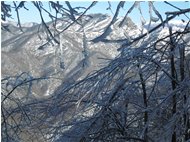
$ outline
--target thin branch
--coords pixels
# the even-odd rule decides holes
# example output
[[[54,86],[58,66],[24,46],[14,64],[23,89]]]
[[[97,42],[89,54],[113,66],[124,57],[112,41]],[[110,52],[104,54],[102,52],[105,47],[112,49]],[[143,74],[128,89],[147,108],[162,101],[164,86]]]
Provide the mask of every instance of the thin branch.
[[[175,6],[172,4],[166,1],[163,2],[165,3],[181,11],[183,10],[181,9],[176,6]],[[189,20],[190,18],[190,17],[185,14],[184,14]]]
[[[106,28],[104,32],[99,36],[92,40],[94,43],[101,41],[107,37],[105,36],[108,36],[110,29],[111,25],[112,25],[116,22],[119,12],[120,8],[124,7],[125,1],[121,1],[117,6],[116,12],[115,12],[114,16],[109,24]]]
[[[23,33],[22,27],[20,21],[19,10],[18,12],[19,7],[17,6],[15,1],[13,1],[15,8],[15,9],[17,16],[18,24],[19,28]]]
[[[53,39],[59,46],[60,42],[55,38],[55,35],[54,37],[50,30],[43,18],[42,12],[41,11],[41,7],[38,2],[33,2],[34,6],[35,5],[38,10],[39,11],[42,22],[42,23],[45,27],[51,38],[48,40],[51,41]]]

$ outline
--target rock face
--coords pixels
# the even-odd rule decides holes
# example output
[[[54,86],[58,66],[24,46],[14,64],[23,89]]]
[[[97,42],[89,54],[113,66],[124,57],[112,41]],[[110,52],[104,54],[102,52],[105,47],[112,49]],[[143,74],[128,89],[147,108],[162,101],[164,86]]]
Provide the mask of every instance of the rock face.
[[[39,25],[33,24],[26,24],[30,26],[23,26],[23,34],[15,24],[11,23],[2,23],[10,29],[10,32],[2,30],[1,36],[2,38],[1,48],[2,52],[2,78],[13,76],[17,76],[25,71],[30,78],[45,77],[49,77],[51,78],[39,80],[32,83],[32,94],[36,96],[44,96],[49,95],[54,93],[58,86],[67,85],[83,78],[90,73],[103,67],[107,64],[110,59],[112,59],[118,55],[117,49],[120,47],[120,43],[104,43],[102,42],[94,43],[90,41],[103,33],[106,27],[112,19],[110,16],[101,14],[92,14],[82,18],[81,21],[82,25],[74,24],[68,29],[57,36],[56,37],[60,44],[61,45],[57,45],[50,43],[42,48],[38,48],[46,42],[47,36],[42,27],[38,32]],[[126,35],[130,35],[133,33],[135,34],[135,24],[129,19],[120,27],[118,25],[121,20],[122,19],[118,19],[111,27],[110,35],[106,38],[113,39],[126,38]],[[70,21],[65,20],[59,20],[57,26],[58,31],[62,31],[66,27]],[[52,22],[49,22],[48,24],[51,30],[54,32],[52,28]],[[132,33],[131,29],[134,30]]]

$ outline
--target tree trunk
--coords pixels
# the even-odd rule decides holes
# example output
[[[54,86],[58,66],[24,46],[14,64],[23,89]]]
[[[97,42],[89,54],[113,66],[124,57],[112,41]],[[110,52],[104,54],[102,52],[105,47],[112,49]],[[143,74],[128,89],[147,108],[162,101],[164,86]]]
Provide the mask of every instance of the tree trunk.
[[[175,79],[176,81],[176,76],[175,72],[176,74],[175,63],[174,57],[175,45],[174,40],[172,36],[172,29],[170,26],[169,30],[170,34],[170,55],[171,53],[170,61],[170,65],[171,75],[173,79],[171,81],[172,86],[172,90],[175,90],[176,88],[176,84]],[[172,100],[172,114],[174,115],[176,112],[176,101],[177,103],[176,99],[176,95],[174,93]],[[176,142],[176,126],[174,126],[174,130],[172,136],[172,142]]]
[[[184,80],[185,76],[185,46],[182,45],[179,50],[180,56],[180,72],[181,82]],[[186,142],[189,138],[190,140],[190,136],[189,136],[190,134],[188,134],[189,122],[188,115],[188,111],[187,113],[185,109],[184,113],[183,118],[185,130],[185,140]],[[187,97],[185,93],[183,97],[184,101],[184,106],[185,108],[187,101]]]
[[[141,85],[142,87],[143,95],[144,107],[147,109],[148,104],[147,101],[147,97],[146,86],[145,82],[143,78],[143,73],[142,75],[141,71],[139,73]],[[148,114],[147,110],[144,112],[144,125],[146,128],[145,127],[144,137],[144,141],[147,142],[148,142],[147,133],[148,133],[148,129],[146,125],[148,121]],[[138,65],[139,70],[141,70],[140,65],[139,67]]]

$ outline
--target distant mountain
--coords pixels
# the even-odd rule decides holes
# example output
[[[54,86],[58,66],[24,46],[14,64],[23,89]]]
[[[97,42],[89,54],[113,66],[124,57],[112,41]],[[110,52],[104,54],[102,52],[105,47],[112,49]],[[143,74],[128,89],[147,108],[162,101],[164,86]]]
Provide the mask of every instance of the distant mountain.
[[[1,21],[2,26],[3,25],[8,25],[6,26],[11,25],[17,27],[19,27],[17,22],[13,21],[8,21],[10,20],[6,21]],[[32,22],[28,22],[21,24],[21,27],[31,27],[37,25],[38,25],[38,23]]]
[[[2,59],[1,63],[2,67],[2,78],[21,74],[23,72],[27,72],[30,76],[35,77],[46,77],[50,76],[53,77],[52,79],[40,81],[33,83],[32,87],[33,91],[32,90],[33,95],[38,96],[42,96],[51,94],[59,88],[56,87],[67,85],[83,78],[90,73],[103,67],[107,64],[110,59],[112,59],[118,55],[117,49],[120,47],[120,43],[103,43],[105,42],[93,43],[91,40],[103,33],[106,27],[111,20],[111,16],[100,14],[93,14],[85,16],[81,19],[81,25],[77,24],[72,25],[69,29],[55,37],[60,43],[60,45],[54,45],[51,42],[42,48],[39,47],[47,42],[47,36],[42,27],[38,32],[39,26],[35,23],[28,23],[22,25],[24,33],[20,31],[16,24],[13,22],[2,23],[5,25],[7,25],[10,31],[2,30],[1,36],[2,38],[1,46],[2,54]],[[135,24],[128,18],[120,28],[118,25],[121,20],[122,19],[118,19],[111,27],[111,31],[107,38],[110,40],[114,39],[125,38],[130,35],[135,35],[139,31],[135,29]],[[62,31],[68,24],[72,22],[68,19],[59,19],[57,22],[57,27],[58,31]],[[49,21],[48,25],[53,33],[53,23]]]
[[[170,21],[163,26],[166,28],[168,28],[170,25],[174,30],[183,29],[184,29],[187,24],[187,21],[177,20],[172,20]],[[144,26],[145,29],[150,29],[158,25],[159,24],[161,23],[159,22],[151,23],[151,25],[149,25],[148,21]]]
[[[47,43],[47,35],[41,27],[39,31],[39,26],[35,23],[27,23],[22,25],[24,33],[21,32],[15,23],[9,22],[3,24],[8,26],[10,32],[3,30],[1,34],[2,40],[1,44],[2,58],[1,64],[2,70],[2,78],[21,74],[23,72],[27,72],[32,77],[51,77],[51,79],[34,82],[32,86],[32,93],[36,96],[46,96],[58,91],[66,85],[74,83],[74,82],[83,78],[94,71],[106,66],[109,61],[117,56],[120,53],[116,50],[121,46],[122,42],[101,42],[93,43],[92,40],[102,34],[110,22],[112,17],[108,15],[98,14],[90,14],[92,15],[87,15],[80,19],[80,25],[75,23],[68,29],[55,37],[60,43],[60,45],[55,45],[51,42],[40,48],[43,44]],[[111,27],[106,39],[111,41],[121,39],[126,39],[126,41],[139,36],[141,33],[141,29],[134,24],[130,18],[125,19],[122,25],[119,26],[123,18],[118,18],[116,22]],[[57,28],[59,32],[65,29],[72,21],[66,18],[57,20]],[[53,23],[49,21],[48,25],[55,35],[58,32],[53,32]],[[183,26],[180,24],[171,23],[175,26],[178,25]],[[157,34],[159,35],[163,30],[162,28]],[[145,30],[147,30],[145,25]]]

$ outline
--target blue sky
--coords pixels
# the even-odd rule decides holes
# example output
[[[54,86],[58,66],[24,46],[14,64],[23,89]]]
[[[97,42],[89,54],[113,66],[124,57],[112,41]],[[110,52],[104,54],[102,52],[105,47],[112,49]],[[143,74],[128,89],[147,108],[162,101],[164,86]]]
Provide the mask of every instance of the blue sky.
[[[31,2],[27,1],[26,6],[29,10],[29,11],[22,9],[20,11],[20,18],[22,23],[29,22],[35,22],[39,23],[41,22],[39,14],[37,10],[31,3]],[[94,7],[90,9],[88,13],[102,13],[112,15],[114,14],[109,10],[106,10],[107,7],[108,9],[108,2],[106,1],[99,1]],[[153,3],[155,4],[154,5],[163,17],[164,20],[165,18],[165,14],[163,14],[167,11],[175,11],[176,9],[168,5],[161,1],[157,1]],[[145,1],[140,4],[144,18],[148,21],[149,19],[149,15],[148,2]],[[172,4],[182,9],[185,9],[190,7],[190,1],[186,2],[180,1],[174,1],[176,2],[168,1]],[[136,23],[140,23],[140,14],[137,8],[135,8],[129,15],[134,22]],[[69,3],[71,3],[72,7],[81,6],[87,7],[92,3],[89,1],[73,1]],[[120,16],[124,16],[125,14],[132,5],[135,2],[131,1],[126,1],[124,8],[120,10]],[[111,7],[113,12],[115,12],[117,5],[120,2],[116,1],[111,1]],[[16,20],[16,15],[15,11],[12,11],[12,17],[15,18],[11,20]],[[44,13],[45,21],[50,21],[50,20],[47,14]],[[188,19],[184,17],[186,16],[180,16],[182,17],[177,17],[177,19],[182,19],[186,20]],[[43,2],[44,6],[49,9],[47,2]],[[64,1],[59,2],[64,4]],[[190,15],[188,15],[189,16],[190,18]]]

